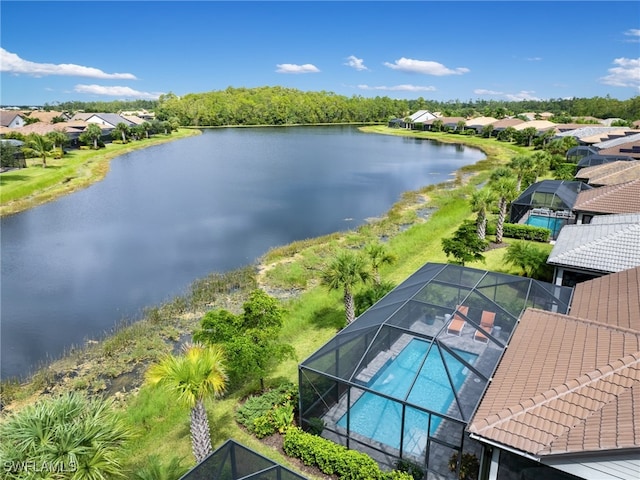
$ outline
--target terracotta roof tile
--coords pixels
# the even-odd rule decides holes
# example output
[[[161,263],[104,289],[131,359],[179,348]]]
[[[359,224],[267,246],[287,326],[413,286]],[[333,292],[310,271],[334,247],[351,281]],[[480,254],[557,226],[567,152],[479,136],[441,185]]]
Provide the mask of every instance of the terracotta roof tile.
[[[577,211],[607,214],[614,213],[635,213],[640,212],[640,177],[630,181],[582,191],[578,193],[573,209]],[[630,162],[619,162],[622,163],[632,163]]]
[[[470,431],[480,436],[538,456],[640,446],[640,426],[640,401],[633,402],[640,387],[640,332],[575,317],[528,309],[523,316],[506,352],[469,427]],[[554,375],[535,376],[533,371],[555,370]],[[561,335],[561,342],[543,341],[553,335]],[[535,385],[535,394],[523,393],[531,390],[530,385]],[[555,360],[562,356],[565,360],[561,366]],[[622,411],[628,412],[624,417],[617,415]],[[584,351],[584,355],[577,354],[580,348]],[[566,356],[567,349],[574,355]]]

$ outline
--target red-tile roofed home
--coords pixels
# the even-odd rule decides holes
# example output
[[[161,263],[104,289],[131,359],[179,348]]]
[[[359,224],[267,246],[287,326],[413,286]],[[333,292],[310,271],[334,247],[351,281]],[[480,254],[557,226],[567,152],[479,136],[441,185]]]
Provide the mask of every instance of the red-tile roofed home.
[[[577,196],[573,206],[573,210],[576,215],[576,224],[590,223],[595,215],[622,214],[636,213],[640,211],[640,178],[629,182],[581,191]]]
[[[628,321],[628,314],[622,315],[622,327],[614,317],[624,303],[625,292],[632,291],[629,303],[638,302],[639,276],[637,271],[631,274],[620,273],[594,280],[594,284],[580,287],[581,293],[572,301],[572,306],[587,295],[606,306],[594,317],[607,319],[607,323],[534,309],[526,310],[468,428],[472,437],[490,447],[491,463],[487,479],[533,479],[542,478],[565,479],[640,479],[640,331],[627,326],[637,324],[638,320]],[[574,311],[591,315],[591,311],[579,304]],[[626,285],[616,292],[610,288]],[[637,318],[639,312],[629,314]]]

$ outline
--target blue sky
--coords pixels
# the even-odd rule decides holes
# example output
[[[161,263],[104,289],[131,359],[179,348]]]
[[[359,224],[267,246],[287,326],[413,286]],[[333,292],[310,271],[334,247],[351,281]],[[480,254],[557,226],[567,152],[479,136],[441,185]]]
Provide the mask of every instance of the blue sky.
[[[448,100],[508,100],[606,96],[624,100],[640,94],[640,2],[634,1],[392,1],[250,2],[182,1],[42,2],[1,0],[0,5],[0,104],[36,105],[74,100],[87,101],[151,98],[170,92],[179,95],[236,87],[281,86],[307,91],[330,91],[341,95],[388,96],[392,98]]]

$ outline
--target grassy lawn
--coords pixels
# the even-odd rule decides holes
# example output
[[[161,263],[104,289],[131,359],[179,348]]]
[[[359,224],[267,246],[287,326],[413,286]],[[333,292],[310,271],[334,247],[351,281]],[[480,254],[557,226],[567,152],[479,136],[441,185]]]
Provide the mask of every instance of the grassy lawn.
[[[409,135],[432,139],[436,135],[439,140],[471,143],[487,153],[487,159],[461,170],[456,180],[439,186],[426,187],[420,191],[407,193],[392,207],[386,217],[355,230],[307,240],[274,249],[265,255],[256,275],[257,284],[267,291],[282,298],[285,310],[282,338],[296,349],[297,359],[280,363],[267,384],[276,385],[285,380],[297,383],[298,370],[296,366],[335,335],[344,326],[344,311],[341,292],[329,292],[319,284],[319,271],[339,247],[359,247],[374,239],[385,238],[389,249],[398,259],[396,263],[387,265],[380,272],[383,279],[398,284],[427,262],[447,263],[446,255],[442,252],[441,239],[450,236],[466,218],[475,218],[468,203],[469,194],[487,179],[491,169],[506,162],[522,149],[495,141],[457,135],[429,134],[396,130],[385,127],[366,127],[365,130],[377,133]],[[139,389],[118,396],[123,415],[139,435],[127,453],[124,467],[127,472],[134,472],[151,454],[159,454],[166,464],[172,456],[183,457],[185,465],[194,465],[189,434],[189,411],[144,383]],[[234,413],[243,397],[256,390],[257,385],[248,386],[243,391],[233,392],[221,400],[210,400],[207,405],[214,448],[231,438],[286,466],[293,468],[291,461],[249,435],[234,422]],[[133,363],[137,356],[127,352],[143,342],[120,340],[109,356],[96,347],[97,366],[102,371],[109,366],[105,362],[129,357]],[[503,247],[486,252],[486,262],[466,266],[509,273],[519,273],[502,262]],[[104,154],[104,152],[88,152],[86,157],[72,159],[77,177],[83,169],[90,169],[88,164],[101,162],[88,154]],[[152,322],[146,336],[158,336],[159,321]],[[166,326],[184,331],[184,322],[179,328],[175,313],[166,318],[175,319]],[[205,312],[196,312],[198,316],[187,324],[193,326]],[[60,171],[71,167],[58,165]],[[28,170],[42,171],[36,167]],[[136,335],[145,336],[144,331]]]
[[[0,216],[19,212],[31,208],[90,185],[104,178],[108,171],[110,161],[117,156],[136,150],[190,136],[199,134],[199,130],[181,129],[169,135],[163,135],[159,134],[150,138],[123,144],[108,143],[105,148],[97,150],[73,150],[59,159],[47,158],[47,167],[43,169],[41,159],[37,158],[27,159],[27,168],[8,171],[0,174]]]

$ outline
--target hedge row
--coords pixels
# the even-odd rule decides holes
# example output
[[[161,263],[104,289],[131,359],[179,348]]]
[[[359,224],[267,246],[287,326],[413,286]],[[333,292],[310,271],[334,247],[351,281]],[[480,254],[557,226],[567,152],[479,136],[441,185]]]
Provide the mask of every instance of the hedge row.
[[[551,235],[551,230],[547,228],[534,226],[523,224],[504,223],[503,228],[503,237],[543,242],[548,242]],[[496,224],[492,222],[487,225],[487,234],[492,235],[496,235]]]
[[[339,479],[358,480],[413,480],[412,476],[408,473],[397,471],[386,473],[381,471],[379,466],[372,458],[365,454],[354,450],[350,450],[343,446],[318,436],[303,431],[296,427],[292,427],[287,430],[284,438],[283,449],[287,455],[300,459],[305,465],[318,467],[324,473],[330,475],[337,475]]]

